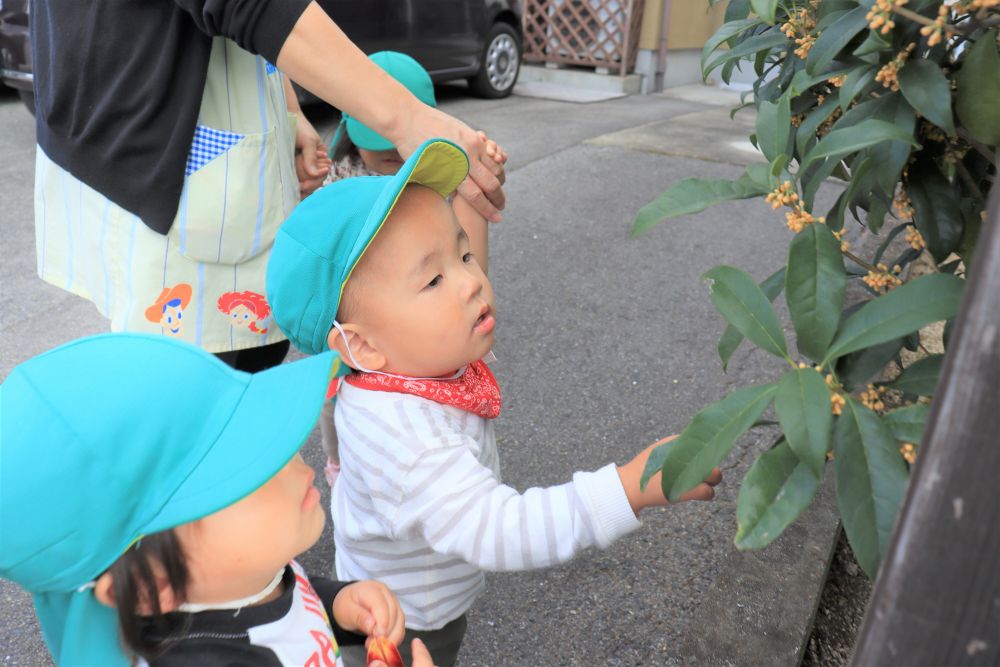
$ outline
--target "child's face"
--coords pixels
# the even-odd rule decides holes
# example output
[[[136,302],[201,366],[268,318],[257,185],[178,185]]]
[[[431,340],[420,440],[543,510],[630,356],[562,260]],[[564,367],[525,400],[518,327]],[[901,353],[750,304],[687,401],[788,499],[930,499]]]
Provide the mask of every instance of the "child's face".
[[[236,503],[197,521],[176,528],[191,574],[186,598],[190,603],[218,603],[246,597],[262,590],[281,567],[313,545],[321,535],[325,519],[318,490],[313,486],[314,472],[302,459],[298,454],[281,471],[254,492]]]
[[[358,148],[358,152],[362,160],[367,168],[379,174],[386,175],[392,175],[396,174],[404,162],[400,155],[396,149],[391,149],[379,151],[374,151]]]
[[[425,186],[409,186],[404,192],[366,255],[355,320],[384,359],[384,365],[375,369],[409,376],[436,377],[452,373],[461,367],[485,356],[493,346],[495,319],[495,298],[490,284],[470,250],[469,241],[445,199]]]

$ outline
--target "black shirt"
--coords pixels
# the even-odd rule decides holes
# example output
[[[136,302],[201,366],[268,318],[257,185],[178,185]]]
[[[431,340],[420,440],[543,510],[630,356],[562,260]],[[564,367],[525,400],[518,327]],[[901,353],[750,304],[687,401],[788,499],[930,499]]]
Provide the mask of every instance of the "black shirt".
[[[37,142],[50,159],[121,207],[137,215],[150,229],[166,235],[176,214],[184,180],[185,167],[201,103],[213,37],[223,36],[272,63],[310,0],[31,0],[30,11],[32,55],[35,80]]]
[[[335,664],[336,649],[329,639],[330,619],[334,597],[348,582],[338,582],[323,578],[308,578],[295,562],[286,567],[282,583],[284,590],[280,597],[270,602],[237,610],[211,610],[194,613],[175,612],[165,615],[167,628],[147,631],[148,639],[164,642],[165,648],[161,654],[149,662],[150,667],[277,667],[289,664],[323,666]],[[338,644],[363,644],[364,636],[345,631],[332,624],[332,630]]]

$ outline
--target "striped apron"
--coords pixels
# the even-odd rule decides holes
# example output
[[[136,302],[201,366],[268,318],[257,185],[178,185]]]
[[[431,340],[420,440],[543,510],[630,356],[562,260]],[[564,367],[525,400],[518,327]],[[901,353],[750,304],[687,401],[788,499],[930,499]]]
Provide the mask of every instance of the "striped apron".
[[[185,181],[176,217],[166,236],[150,230],[137,218],[54,163],[38,147],[35,186],[35,223],[38,272],[43,280],[90,300],[109,321],[112,331],[159,333],[187,341],[212,352],[246,349],[285,340],[274,323],[264,295],[265,270],[275,233],[298,200],[298,184],[294,166],[294,116],[287,111],[282,74],[261,57],[250,54],[224,38],[214,38],[206,86],[186,168]]]

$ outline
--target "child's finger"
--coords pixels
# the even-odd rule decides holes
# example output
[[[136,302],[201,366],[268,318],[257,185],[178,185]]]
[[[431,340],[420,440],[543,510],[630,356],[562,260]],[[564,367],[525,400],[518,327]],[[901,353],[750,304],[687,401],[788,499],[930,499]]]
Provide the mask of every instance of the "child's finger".
[[[424,644],[420,639],[414,639],[411,644],[411,648],[413,660],[412,659],[411,667],[434,667],[432,658],[428,650]]]
[[[692,501],[709,501],[713,499],[715,495],[715,490],[713,486],[703,482],[681,496],[679,500],[681,502]]]
[[[715,467],[709,475],[705,480],[705,483],[710,485],[714,487],[722,481],[722,475],[721,471],[719,467]]]

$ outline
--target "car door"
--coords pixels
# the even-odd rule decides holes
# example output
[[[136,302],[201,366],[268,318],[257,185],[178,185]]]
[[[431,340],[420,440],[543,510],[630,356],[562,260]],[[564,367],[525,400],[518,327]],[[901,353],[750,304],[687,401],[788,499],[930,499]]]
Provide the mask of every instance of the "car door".
[[[410,54],[438,78],[450,72],[463,74],[475,69],[481,49],[480,34],[483,30],[486,0],[398,0],[399,4],[407,6],[407,18],[410,22]]]

